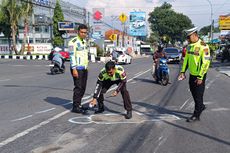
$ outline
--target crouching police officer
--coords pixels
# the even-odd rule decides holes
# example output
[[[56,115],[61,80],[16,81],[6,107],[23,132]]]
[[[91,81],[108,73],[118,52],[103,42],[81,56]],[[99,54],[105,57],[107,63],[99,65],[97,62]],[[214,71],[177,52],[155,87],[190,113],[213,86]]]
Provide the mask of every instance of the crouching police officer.
[[[188,45],[186,54],[184,60],[181,72],[178,78],[178,80],[183,80],[186,78],[185,73],[188,67],[190,73],[189,82],[190,91],[191,91],[195,104],[195,109],[193,115],[187,119],[187,122],[195,121],[200,120],[200,116],[202,112],[206,107],[203,103],[203,96],[205,88],[205,84],[206,76],[210,63],[210,51],[208,46],[199,39],[196,27],[185,31],[187,34],[187,40],[189,41],[189,45]]]
[[[132,106],[130,98],[129,93],[126,88],[126,82],[127,82],[126,78],[126,74],[123,67],[122,66],[114,65],[116,64],[112,61],[110,61],[105,64],[105,68],[102,69],[98,77],[98,78],[94,94],[93,99],[90,104],[92,105],[96,105],[96,99],[98,103],[98,110],[94,112],[97,113],[95,114],[104,112],[104,105],[103,100],[104,102],[104,98],[103,94],[113,85],[116,84],[118,85],[117,89],[113,92],[111,96],[117,96],[120,91],[124,102],[124,107],[127,111],[127,113],[125,116],[126,119],[128,119],[132,118]]]

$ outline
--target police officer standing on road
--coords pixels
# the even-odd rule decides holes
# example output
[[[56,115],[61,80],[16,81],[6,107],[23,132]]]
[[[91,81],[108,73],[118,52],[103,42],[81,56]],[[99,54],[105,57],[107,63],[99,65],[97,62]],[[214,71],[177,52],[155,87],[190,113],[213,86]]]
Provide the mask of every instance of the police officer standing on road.
[[[203,103],[203,96],[205,88],[205,84],[206,76],[210,63],[210,51],[208,45],[207,45],[199,39],[196,27],[185,31],[187,34],[187,38],[189,42],[183,64],[181,72],[178,78],[178,80],[183,80],[186,78],[185,73],[188,67],[190,73],[189,82],[190,91],[191,91],[195,104],[195,109],[193,115],[187,119],[187,122],[195,121],[200,120],[200,116],[202,112],[206,107]]]
[[[73,96],[73,105],[72,112],[78,113],[82,113],[83,112],[81,106],[81,101],[86,89],[87,80],[88,74],[88,52],[87,43],[85,39],[87,35],[87,31],[88,29],[86,25],[82,24],[78,26],[78,35],[69,41],[68,46],[70,54],[70,62],[71,72],[73,79],[74,83]]]
[[[114,65],[116,64],[112,61],[110,61],[105,64],[105,68],[102,69],[98,77],[98,78],[94,94],[93,99],[90,103],[91,105],[95,105],[96,103],[96,99],[98,102],[98,110],[94,112],[96,113],[96,114],[104,112],[104,105],[103,100],[104,102],[104,97],[103,95],[112,85],[117,84],[118,86],[111,96],[117,96],[120,91],[124,102],[124,107],[127,111],[127,113],[125,116],[126,119],[128,119],[132,118],[132,106],[130,98],[129,93],[126,88],[126,82],[127,82],[126,78],[126,74],[123,67],[122,66]]]

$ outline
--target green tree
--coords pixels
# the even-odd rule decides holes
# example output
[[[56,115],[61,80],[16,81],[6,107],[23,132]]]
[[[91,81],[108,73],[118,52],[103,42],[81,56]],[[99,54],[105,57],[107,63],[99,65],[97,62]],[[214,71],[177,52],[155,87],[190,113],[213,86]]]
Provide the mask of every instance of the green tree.
[[[6,11],[2,4],[0,6],[0,33],[2,32],[6,38],[8,38],[9,49],[11,46],[11,30],[9,20],[5,14],[6,12],[4,11]]]
[[[56,5],[54,10],[53,23],[53,35],[54,33],[53,44],[55,46],[63,46],[64,44],[64,39],[62,38],[62,34],[66,33],[63,31],[59,31],[58,28],[58,22],[63,22],[64,20],[64,16],[60,5],[59,0],[57,0]]]
[[[24,23],[24,31],[27,32],[25,31],[29,32],[29,19],[33,12],[33,7],[32,0],[26,0],[28,1],[24,1],[20,2],[22,3],[22,10],[21,8],[22,12],[22,16]],[[26,42],[26,35],[24,35],[22,48],[20,52],[20,54],[24,54]]]
[[[185,38],[183,34],[184,32],[182,31],[193,26],[191,20],[186,16],[181,13],[177,13],[172,9],[172,5],[168,3],[164,2],[161,7],[156,7],[153,11],[149,13],[149,18],[148,20],[150,24],[150,27],[153,32],[153,33],[157,33],[162,41],[171,41],[173,42],[178,41],[183,41]]]
[[[16,47],[16,38],[18,30],[18,23],[22,15],[22,8],[20,4],[20,3],[17,2],[17,0],[3,0],[2,3],[2,10],[3,12],[6,17],[6,21],[9,21],[10,26],[11,30],[12,39],[13,43],[13,47],[12,49],[14,50],[15,54],[18,54],[18,51]]]

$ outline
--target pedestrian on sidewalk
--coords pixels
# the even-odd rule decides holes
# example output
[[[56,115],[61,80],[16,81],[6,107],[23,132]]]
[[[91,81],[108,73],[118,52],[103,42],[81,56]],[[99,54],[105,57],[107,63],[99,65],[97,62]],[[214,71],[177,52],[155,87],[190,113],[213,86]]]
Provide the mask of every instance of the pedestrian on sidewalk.
[[[68,46],[70,54],[70,69],[73,79],[74,83],[73,96],[73,103],[72,112],[79,113],[83,113],[83,111],[81,105],[81,101],[86,89],[87,80],[88,74],[88,51],[86,38],[88,30],[87,26],[83,24],[80,24],[78,28],[78,35],[69,41]]]
[[[205,89],[205,82],[207,73],[210,63],[210,53],[209,46],[207,45],[200,39],[199,38],[196,27],[193,28],[188,30],[186,30],[187,36],[189,43],[186,54],[184,60],[181,72],[178,78],[178,80],[183,80],[186,78],[185,73],[188,68],[190,73],[189,81],[189,85],[195,104],[195,109],[192,116],[187,119],[187,122],[195,121],[200,120],[200,116],[202,112],[206,107],[203,103],[203,97]]]
[[[96,113],[94,114],[103,113],[104,111],[104,102],[103,104],[104,99],[104,95],[106,92],[112,85],[117,84],[118,86],[114,92],[110,95],[113,96],[117,96],[120,91],[124,102],[124,107],[127,112],[127,113],[125,116],[126,119],[128,119],[132,118],[132,106],[130,98],[129,93],[126,88],[126,84],[127,80],[126,78],[126,74],[123,67],[115,64],[113,61],[110,61],[105,64],[105,68],[102,69],[98,77],[98,78],[94,94],[92,101],[89,103],[93,106],[97,105],[96,104],[96,100],[98,103],[98,110],[94,112]]]

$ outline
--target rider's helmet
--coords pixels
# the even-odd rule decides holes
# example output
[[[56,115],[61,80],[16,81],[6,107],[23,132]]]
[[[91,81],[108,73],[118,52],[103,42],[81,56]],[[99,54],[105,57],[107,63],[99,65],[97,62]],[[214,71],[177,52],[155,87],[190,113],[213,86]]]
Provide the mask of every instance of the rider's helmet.
[[[159,43],[158,46],[158,52],[162,52],[164,47],[162,43]]]

